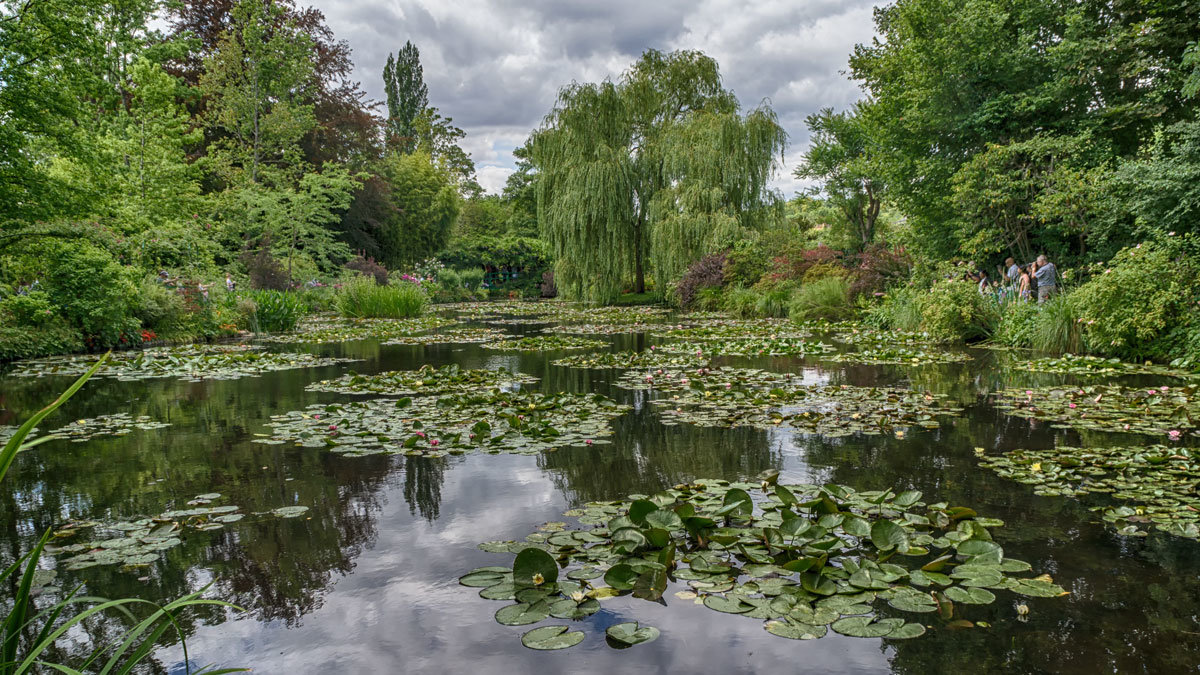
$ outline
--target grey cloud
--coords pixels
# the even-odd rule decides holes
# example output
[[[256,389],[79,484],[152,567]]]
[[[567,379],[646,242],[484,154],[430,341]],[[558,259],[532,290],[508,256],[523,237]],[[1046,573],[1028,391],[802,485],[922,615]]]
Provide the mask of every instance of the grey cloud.
[[[563,2],[556,0],[393,0],[315,0],[337,35],[352,46],[357,77],[372,98],[382,98],[381,70],[388,55],[410,40],[420,48],[431,103],[467,131],[478,164],[489,169],[485,188],[497,190],[514,162],[509,151],[516,130],[532,130],[549,110],[560,87],[572,81],[592,81],[618,76],[646,49],[699,49],[719,60],[725,82],[749,108],[764,100],[770,102],[791,139],[786,165],[775,183],[789,195],[798,185],[789,174],[808,141],[803,118],[823,107],[845,108],[861,96],[857,86],[845,77],[846,60],[855,43],[871,40],[871,0],[760,0],[753,2],[726,0],[679,1],[613,0],[606,2]]]

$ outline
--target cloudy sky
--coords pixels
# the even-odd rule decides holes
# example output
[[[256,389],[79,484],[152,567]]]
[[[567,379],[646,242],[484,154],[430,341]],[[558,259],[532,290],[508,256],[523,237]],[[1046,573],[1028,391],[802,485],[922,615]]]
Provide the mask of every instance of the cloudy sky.
[[[725,83],[748,108],[768,98],[790,136],[786,165],[775,182],[788,198],[799,186],[790,173],[806,144],[805,116],[827,105],[842,109],[859,98],[859,88],[845,76],[847,58],[855,43],[869,41],[872,35],[872,0],[606,0],[308,0],[324,12],[336,35],[350,43],[359,81],[372,98],[383,99],[381,73],[387,57],[410,39],[420,50],[431,103],[468,133],[465,145],[477,164],[480,183],[490,191],[499,191],[513,166],[512,149],[520,145],[551,107],[559,87],[572,81],[595,81],[618,76],[646,49],[698,49],[719,60]]]

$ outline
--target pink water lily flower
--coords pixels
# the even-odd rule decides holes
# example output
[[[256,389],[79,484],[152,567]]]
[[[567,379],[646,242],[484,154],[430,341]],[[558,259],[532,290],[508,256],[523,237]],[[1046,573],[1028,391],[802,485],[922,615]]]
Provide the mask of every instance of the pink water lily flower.
[[[1077,407],[1075,403],[1070,403],[1069,406],[1069,408],[1073,409]]]
[[[1172,440],[1179,440],[1182,434],[1180,430],[1170,430],[1168,433],[1168,437]]]
[[[415,435],[421,438],[425,438],[426,434],[425,433],[421,431],[416,431]]]
[[[590,446],[591,445],[593,444],[593,440],[589,439],[587,439],[586,441],[585,439],[585,444]]]
[[[1169,391],[1169,387],[1165,385],[1164,385],[1160,387],[1160,391],[1165,392]]]
[[[329,425],[328,429],[331,431],[333,431],[337,429],[337,425]]]
[[[429,443],[433,446],[438,446],[440,442],[438,439],[432,439]]]

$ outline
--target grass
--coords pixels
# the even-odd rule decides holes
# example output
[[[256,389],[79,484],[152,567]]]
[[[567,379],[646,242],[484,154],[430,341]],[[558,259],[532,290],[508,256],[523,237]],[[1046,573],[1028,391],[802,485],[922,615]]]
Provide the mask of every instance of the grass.
[[[802,321],[812,319],[825,319],[833,321],[852,318],[856,311],[850,299],[850,282],[843,277],[831,276],[802,285],[794,294],[789,306],[789,316],[794,321]]]
[[[1070,296],[1060,293],[1050,298],[1040,306],[1040,310],[1035,320],[1031,334],[1031,347],[1036,350],[1053,354],[1061,354],[1065,353],[1080,354],[1083,350],[1083,342],[1079,314]]]
[[[298,294],[291,292],[268,290],[257,290],[244,294],[254,302],[255,308],[250,318],[252,331],[270,333],[292,331],[301,318],[308,313],[309,307]]]
[[[186,646],[186,636],[175,618],[178,611],[199,605],[213,605],[241,609],[223,601],[201,599],[201,595],[207,588],[161,606],[149,601],[133,598],[111,600],[77,597],[80,587],[64,595],[63,599],[39,611],[33,593],[33,581],[45,545],[52,533],[47,530],[34,549],[0,572],[0,585],[16,589],[8,611],[0,627],[0,675],[22,675],[29,673],[54,671],[64,673],[96,672],[102,675],[127,675],[150,656],[158,642],[173,627],[184,653],[184,663],[190,664]],[[127,631],[118,643],[98,646],[81,662],[70,665],[45,662],[41,657],[62,635],[79,630],[89,617],[115,609],[131,619],[130,606],[148,605],[156,609]],[[79,391],[108,358],[107,354],[54,401],[24,422],[0,450],[0,481],[7,474],[19,452],[56,437],[51,434],[30,443],[23,442],[34,427]],[[210,675],[246,671],[246,669],[203,669],[194,672]],[[67,608],[86,603],[95,603],[73,614],[67,614]]]
[[[419,286],[410,282],[398,281],[395,285],[379,286],[373,279],[359,278],[346,283],[340,290],[336,299],[336,307],[341,315],[351,318],[409,318],[419,316],[424,313],[429,301],[423,289]]]

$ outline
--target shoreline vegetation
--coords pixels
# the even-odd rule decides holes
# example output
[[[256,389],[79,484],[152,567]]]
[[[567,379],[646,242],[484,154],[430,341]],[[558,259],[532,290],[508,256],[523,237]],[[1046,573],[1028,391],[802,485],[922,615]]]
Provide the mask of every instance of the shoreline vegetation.
[[[0,2],[0,365],[57,356],[155,348],[144,355],[50,360],[16,366],[29,375],[87,372],[47,414],[111,358],[103,376],[226,378],[350,361],[252,346],[161,348],[236,340],[309,345],[378,339],[388,345],[477,344],[512,362],[536,352],[580,370],[644,369],[621,382],[646,389],[679,387],[669,424],[797,429],[825,437],[935,427],[936,397],[840,385],[824,402],[868,411],[879,429],[814,410],[779,412],[774,403],[810,401],[811,388],[773,381],[777,374],[709,368],[709,358],[778,356],[908,366],[967,362],[962,345],[1023,351],[1012,369],[1084,377],[1191,377],[1200,372],[1200,47],[1200,4],[1181,0],[1129,3],[894,0],[874,10],[875,39],[848,54],[848,76],[862,87],[863,99],[845,109],[812,111],[794,175],[806,189],[790,196],[773,187],[786,165],[789,137],[770,101],[740,101],[715,58],[700,51],[647,49],[603,81],[565,83],[513,156],[517,164],[498,194],[485,193],[461,129],[426,84],[418,45],[397,45],[381,73],[386,101],[372,102],[357,81],[349,43],[334,35],[320,11],[289,0]],[[918,539],[971,559],[956,569],[979,586],[1059,596],[1049,580],[1002,578],[1000,546],[985,545],[984,522],[930,498],[935,523],[905,530],[880,513],[827,518],[888,502],[902,515],[921,495],[857,492],[837,486],[805,496],[833,510],[819,518],[781,486],[767,512],[727,476],[667,494],[659,504],[636,498],[585,515],[615,519],[605,545],[629,558],[615,577],[652,601],[660,599],[677,550],[722,534],[754,548],[727,559],[692,557],[697,575],[770,564],[772,547],[785,549],[799,586],[782,605],[767,598],[774,580],[706,606],[768,620],[767,631],[798,640],[826,633],[917,639],[922,625],[867,618],[845,599],[826,604],[820,623],[807,595],[880,599],[930,613],[946,599],[986,605],[991,591],[890,592],[893,580],[929,577],[886,562]],[[606,443],[625,405],[594,395],[522,392],[514,391],[415,403],[409,398],[301,411],[275,419],[278,439],[342,447],[346,454],[521,452]],[[1177,440],[1192,434],[1192,388],[1036,391],[1001,392],[1013,415],[1077,428],[1128,432],[1131,406],[1167,411],[1132,425]],[[501,611],[514,626],[541,615],[578,618],[598,607],[579,584],[544,587],[555,561],[522,548],[511,568],[480,568],[472,579],[505,599],[529,598]],[[54,605],[37,640],[24,636],[43,540],[6,560],[12,596],[0,674],[32,671],[35,658],[76,622]],[[785,524],[829,547],[828,529],[872,542],[849,573],[773,538],[716,526],[717,520],[784,529]],[[195,593],[158,610],[121,643],[86,647],[138,663],[169,637],[173,610],[217,602]],[[1069,490],[1075,471],[1046,476],[1040,449],[990,466],[1054,492]],[[351,380],[338,388],[422,386],[427,376],[470,389],[487,379],[454,371]],[[117,414],[76,421],[78,441],[158,422]],[[638,333],[660,318],[697,324],[664,325],[639,351],[597,355],[612,334]],[[583,635],[547,626],[524,636],[531,649],[554,649],[578,643]],[[607,636],[627,646],[654,639],[658,629],[618,623]],[[1104,514],[1124,532],[1145,532],[1142,513],[1125,506]],[[367,444],[372,425],[411,405],[408,422]],[[1185,524],[1156,513],[1160,530],[1200,538],[1190,513]],[[136,525],[138,553],[158,551],[149,519]],[[1126,461],[1124,450],[1100,456],[1074,450],[1103,470]],[[31,423],[4,446],[2,478]],[[207,492],[195,498],[199,516],[237,508],[208,505]],[[857,349],[834,355],[822,332]],[[1146,468],[1191,457],[1154,454]],[[440,329],[475,318],[491,325]],[[539,326],[511,336],[500,325]],[[1079,407],[1105,416],[1080,423]]]

